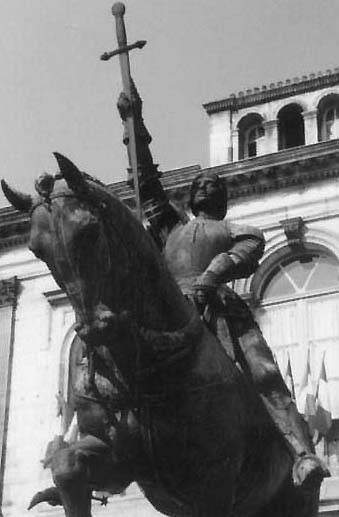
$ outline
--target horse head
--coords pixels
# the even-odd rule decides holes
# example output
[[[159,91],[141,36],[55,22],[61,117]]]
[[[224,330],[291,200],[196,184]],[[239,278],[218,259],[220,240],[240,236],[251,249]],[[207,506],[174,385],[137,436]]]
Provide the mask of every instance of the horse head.
[[[31,223],[29,248],[37,257],[46,263],[57,283],[67,294],[76,314],[76,329],[80,337],[89,345],[103,344],[111,339],[113,330],[119,324],[133,318],[137,325],[162,331],[173,330],[185,324],[187,308],[179,290],[169,274],[158,250],[150,237],[128,208],[101,182],[82,172],[67,157],[54,153],[61,172],[53,176],[45,173],[35,181],[36,196],[30,196],[14,191],[3,179],[2,186],[6,197],[16,209],[30,213]]]

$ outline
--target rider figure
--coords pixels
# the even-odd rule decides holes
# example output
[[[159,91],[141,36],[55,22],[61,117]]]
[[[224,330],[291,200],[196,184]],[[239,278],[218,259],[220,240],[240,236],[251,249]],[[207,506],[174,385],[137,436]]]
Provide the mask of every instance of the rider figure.
[[[239,364],[247,376],[251,378],[260,394],[272,418],[285,437],[295,458],[294,481],[300,484],[311,474],[323,476],[328,475],[327,469],[315,455],[306,424],[299,414],[266,341],[246,304],[226,283],[239,278],[246,278],[254,273],[263,254],[265,243],[262,232],[252,227],[236,225],[225,220],[227,209],[227,191],[225,183],[214,173],[200,173],[193,181],[190,193],[190,207],[195,218],[190,220],[176,209],[168,199],[159,180],[159,173],[150,153],[149,145],[152,139],[144,125],[142,117],[142,102],[133,83],[132,107],[124,94],[119,95],[118,108],[123,122],[132,108],[135,121],[140,194],[150,233],[163,251],[168,267],[176,279],[183,293],[194,302],[210,328],[218,337],[225,349]],[[124,143],[128,144],[128,135],[125,130]]]

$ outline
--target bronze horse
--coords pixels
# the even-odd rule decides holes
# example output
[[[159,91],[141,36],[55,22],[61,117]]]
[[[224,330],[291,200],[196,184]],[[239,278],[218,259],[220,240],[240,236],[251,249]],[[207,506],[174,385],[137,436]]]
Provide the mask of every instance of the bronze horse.
[[[17,209],[30,213],[31,227],[29,248],[47,264],[58,285],[67,293],[76,315],[76,330],[87,346],[87,366],[79,375],[77,386],[77,411],[80,439],[71,446],[65,445],[54,452],[51,464],[56,494],[63,506],[67,517],[91,517],[91,491],[103,489],[118,494],[134,480],[138,483],[146,497],[158,511],[173,517],[306,517],[317,515],[320,479],[314,479],[308,486],[294,487],[292,480],[293,458],[283,438],[273,424],[251,383],[227,355],[218,341],[203,324],[194,307],[182,294],[168,271],[154,242],[128,208],[103,184],[79,170],[67,158],[55,153],[61,174],[41,176],[36,183],[37,197],[33,198],[13,190],[3,181],[3,189],[8,199]]]

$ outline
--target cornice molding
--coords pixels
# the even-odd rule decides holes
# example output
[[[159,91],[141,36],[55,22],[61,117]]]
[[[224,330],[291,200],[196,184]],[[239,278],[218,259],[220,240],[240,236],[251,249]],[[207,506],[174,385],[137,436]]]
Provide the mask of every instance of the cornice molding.
[[[69,301],[66,294],[59,288],[57,289],[43,292],[43,293],[47,300],[49,304],[53,307],[57,307],[62,305],[69,304]]]
[[[328,70],[324,75],[320,72],[299,78],[288,79],[284,82],[272,83],[269,86],[265,85],[260,88],[248,89],[244,92],[242,91],[237,94],[232,94],[227,98],[202,104],[208,115],[211,115],[224,110],[235,111],[247,107],[268,102],[275,100],[309,92],[334,86],[339,84],[339,68],[335,68],[334,71]]]
[[[198,173],[205,171],[215,172],[227,181],[230,202],[236,199],[263,194],[271,191],[304,185],[323,180],[339,177],[339,140],[332,140],[315,144],[288,149],[274,153],[204,169],[197,165],[169,171],[164,173],[161,178],[162,183],[170,198],[184,209],[188,209],[189,191],[191,183]],[[7,248],[27,242],[29,227],[29,218],[11,208],[0,209],[0,248]],[[107,186],[123,201],[132,209],[134,208],[134,192],[125,181]]]
[[[29,227],[29,221],[28,221],[23,229],[23,233],[18,235],[11,236],[3,240],[0,240],[0,250],[10,249],[17,246],[26,245],[28,241],[29,235],[28,231]]]

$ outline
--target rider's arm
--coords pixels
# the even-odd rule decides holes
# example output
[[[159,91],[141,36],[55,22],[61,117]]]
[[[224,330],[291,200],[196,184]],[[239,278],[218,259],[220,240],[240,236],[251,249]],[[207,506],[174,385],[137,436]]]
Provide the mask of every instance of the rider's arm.
[[[256,271],[258,266],[258,262],[264,253],[265,241],[263,234],[260,230],[252,227],[229,224],[226,223],[231,236],[232,244],[230,248],[226,251],[217,255],[210,263],[206,270],[199,278],[197,284],[203,288],[216,288],[223,283],[240,278],[246,278]]]
[[[157,170],[157,165],[153,163],[153,158],[149,146],[152,140],[152,138],[145,126],[142,115],[142,101],[133,82],[132,87],[132,101],[134,122],[138,168],[140,197],[142,208],[147,220],[147,228],[157,244],[161,249],[164,245],[168,234],[176,225],[186,222],[186,215],[180,212],[170,201],[160,181],[160,177],[161,173]],[[118,100],[118,109],[125,126],[123,141],[126,146],[129,142],[129,138],[127,130],[126,120],[130,113],[131,107],[130,103],[126,95],[122,93]]]

